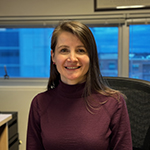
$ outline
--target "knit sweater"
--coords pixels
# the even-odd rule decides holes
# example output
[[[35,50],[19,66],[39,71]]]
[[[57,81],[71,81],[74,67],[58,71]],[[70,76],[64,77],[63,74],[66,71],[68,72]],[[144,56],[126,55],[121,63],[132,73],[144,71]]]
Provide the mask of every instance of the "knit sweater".
[[[27,150],[132,150],[132,146],[131,133],[129,119],[126,105],[125,101],[121,95],[119,101],[112,97],[108,97],[103,95],[96,92],[92,92],[92,100],[99,102],[105,102],[104,104],[100,105],[99,109],[93,111],[94,113],[89,112],[86,107],[85,100],[82,96],[83,91],[85,83],[74,85],[67,85],[60,81],[59,85],[55,88],[44,92],[37,95],[32,101],[29,116],[27,135]]]

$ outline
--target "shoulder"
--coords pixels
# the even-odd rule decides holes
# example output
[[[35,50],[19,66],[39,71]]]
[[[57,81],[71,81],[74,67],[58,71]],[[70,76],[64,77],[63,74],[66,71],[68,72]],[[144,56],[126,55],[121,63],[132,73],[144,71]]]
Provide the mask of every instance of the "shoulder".
[[[120,92],[110,95],[105,95],[98,92],[94,92],[92,95],[92,97],[100,102],[105,104],[106,103],[113,105],[119,105],[126,102],[125,101],[125,100],[123,96]]]
[[[102,108],[106,110],[109,115],[110,116],[111,116],[115,113],[120,110],[121,111],[122,109],[126,109],[126,103],[124,98],[122,94],[118,92],[118,93],[111,96],[107,96],[100,93],[95,93],[93,94],[94,98],[95,99],[100,103]]]
[[[50,89],[50,90],[45,91],[37,94],[33,99],[31,103],[31,108],[34,109],[41,111],[43,111],[45,108],[46,110],[46,108],[53,99],[56,94],[55,95],[55,91]]]
[[[108,104],[117,109],[125,105],[126,105],[125,100],[122,94],[120,93],[116,93],[118,94],[115,94],[111,96],[109,96],[108,103]]]
[[[112,117],[114,118],[118,118],[123,117],[123,116],[128,114],[126,103],[126,102],[123,96],[121,95],[123,94],[118,93],[117,98],[115,97],[110,97],[107,103],[106,102],[106,106],[110,115],[111,119]]]

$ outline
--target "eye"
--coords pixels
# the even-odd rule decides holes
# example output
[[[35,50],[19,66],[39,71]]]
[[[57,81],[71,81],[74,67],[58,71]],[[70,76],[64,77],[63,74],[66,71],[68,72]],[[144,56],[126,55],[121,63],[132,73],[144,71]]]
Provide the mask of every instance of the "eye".
[[[68,53],[70,51],[68,49],[64,48],[63,47],[60,51],[60,53]]]
[[[84,54],[88,52],[84,49],[78,49],[77,52],[81,54]]]

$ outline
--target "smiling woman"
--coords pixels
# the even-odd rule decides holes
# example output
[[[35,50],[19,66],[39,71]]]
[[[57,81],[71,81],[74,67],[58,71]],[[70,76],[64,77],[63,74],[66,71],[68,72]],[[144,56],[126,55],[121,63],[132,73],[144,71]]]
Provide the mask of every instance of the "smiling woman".
[[[87,26],[79,22],[73,21],[63,22],[56,27],[53,33],[51,41],[51,61],[50,76],[48,84],[47,91],[39,94],[33,99],[30,109],[27,136],[27,150],[65,150],[96,150],[100,149],[105,150],[132,150],[132,144],[130,127],[129,118],[125,101],[122,93],[112,89],[105,85],[103,78],[100,72],[97,50],[95,40],[91,31]]]
[[[75,84],[80,83],[86,80],[86,74],[89,68],[89,57],[86,49],[83,44],[76,35],[71,34],[73,33],[67,32],[62,32],[59,36],[57,40],[57,42],[55,50],[52,50],[51,53],[53,63],[55,64],[58,71],[60,73],[61,79],[64,83],[69,84]]]

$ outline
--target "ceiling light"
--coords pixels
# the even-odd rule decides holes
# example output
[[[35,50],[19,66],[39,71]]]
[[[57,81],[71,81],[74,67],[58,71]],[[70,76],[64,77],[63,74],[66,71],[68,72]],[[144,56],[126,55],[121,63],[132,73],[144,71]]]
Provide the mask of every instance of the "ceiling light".
[[[118,9],[122,9],[135,8],[141,8],[146,6],[142,5],[132,5],[130,6],[119,6],[115,7]]]

